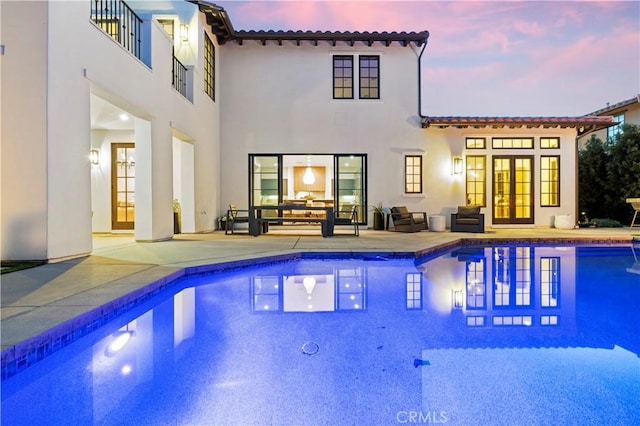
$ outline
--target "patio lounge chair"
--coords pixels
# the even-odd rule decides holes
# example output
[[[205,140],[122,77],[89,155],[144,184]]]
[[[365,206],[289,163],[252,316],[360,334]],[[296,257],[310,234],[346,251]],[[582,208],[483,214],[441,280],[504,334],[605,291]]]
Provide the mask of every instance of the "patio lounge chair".
[[[401,232],[417,232],[428,229],[426,212],[409,212],[406,206],[402,206],[398,207],[392,207],[391,211],[391,215],[394,227],[395,230]]]
[[[234,234],[234,225],[237,223],[248,223],[249,219],[248,215],[249,211],[247,210],[238,210],[235,204],[231,203],[233,204],[229,204],[229,208],[227,212],[226,218],[225,229],[225,235]]]
[[[355,236],[359,236],[359,229],[357,205],[355,205],[350,209],[346,209],[342,211],[336,213],[334,219],[334,226],[343,225],[349,225],[353,226]]]
[[[480,206],[459,206],[456,213],[451,214],[451,232],[469,232],[484,233],[484,214],[480,213]]]

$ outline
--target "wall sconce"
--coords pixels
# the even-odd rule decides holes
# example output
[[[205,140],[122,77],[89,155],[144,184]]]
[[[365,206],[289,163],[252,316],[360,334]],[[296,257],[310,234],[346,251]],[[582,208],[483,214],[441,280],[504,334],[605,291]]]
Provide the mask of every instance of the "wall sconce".
[[[182,42],[184,43],[188,43],[189,39],[189,26],[186,24],[181,24],[180,27],[180,37]]]
[[[92,149],[90,152],[90,157],[89,155],[91,165],[99,165],[99,150],[95,149]]]
[[[462,174],[463,168],[463,161],[461,157],[453,157],[453,162],[452,166],[454,175],[458,175]]]
[[[452,297],[453,307],[456,309],[462,309],[463,307],[463,291],[461,290],[452,290]]]

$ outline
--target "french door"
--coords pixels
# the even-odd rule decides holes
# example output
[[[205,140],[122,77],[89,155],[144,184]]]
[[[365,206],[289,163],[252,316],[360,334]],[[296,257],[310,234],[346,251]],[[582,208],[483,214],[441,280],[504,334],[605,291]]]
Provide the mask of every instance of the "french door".
[[[493,156],[493,224],[534,224],[533,201],[534,188],[533,171],[533,156]]]
[[[134,229],[135,210],[135,143],[113,143],[111,146],[111,191],[112,229],[117,230],[130,230]]]

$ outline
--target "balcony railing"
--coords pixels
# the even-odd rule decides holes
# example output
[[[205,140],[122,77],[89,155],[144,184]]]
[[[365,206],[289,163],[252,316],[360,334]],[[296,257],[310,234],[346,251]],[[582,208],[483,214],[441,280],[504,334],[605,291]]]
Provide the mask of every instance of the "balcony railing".
[[[174,53],[173,57],[172,74],[172,86],[181,94],[186,98],[187,96],[187,68],[178,60]]]
[[[91,19],[95,23],[131,53],[139,59],[141,59],[141,30],[142,20],[123,0],[92,0],[93,5]]]

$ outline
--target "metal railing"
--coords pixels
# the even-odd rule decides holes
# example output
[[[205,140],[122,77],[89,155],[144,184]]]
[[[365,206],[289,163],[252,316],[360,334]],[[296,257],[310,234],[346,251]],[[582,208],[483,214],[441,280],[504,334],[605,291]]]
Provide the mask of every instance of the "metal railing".
[[[123,0],[92,0],[93,6],[91,16],[92,21],[95,23],[131,53],[139,59],[141,59],[141,30],[142,20]]]
[[[172,86],[181,94],[186,98],[187,96],[187,69],[176,57],[174,52],[173,54],[172,77]]]

